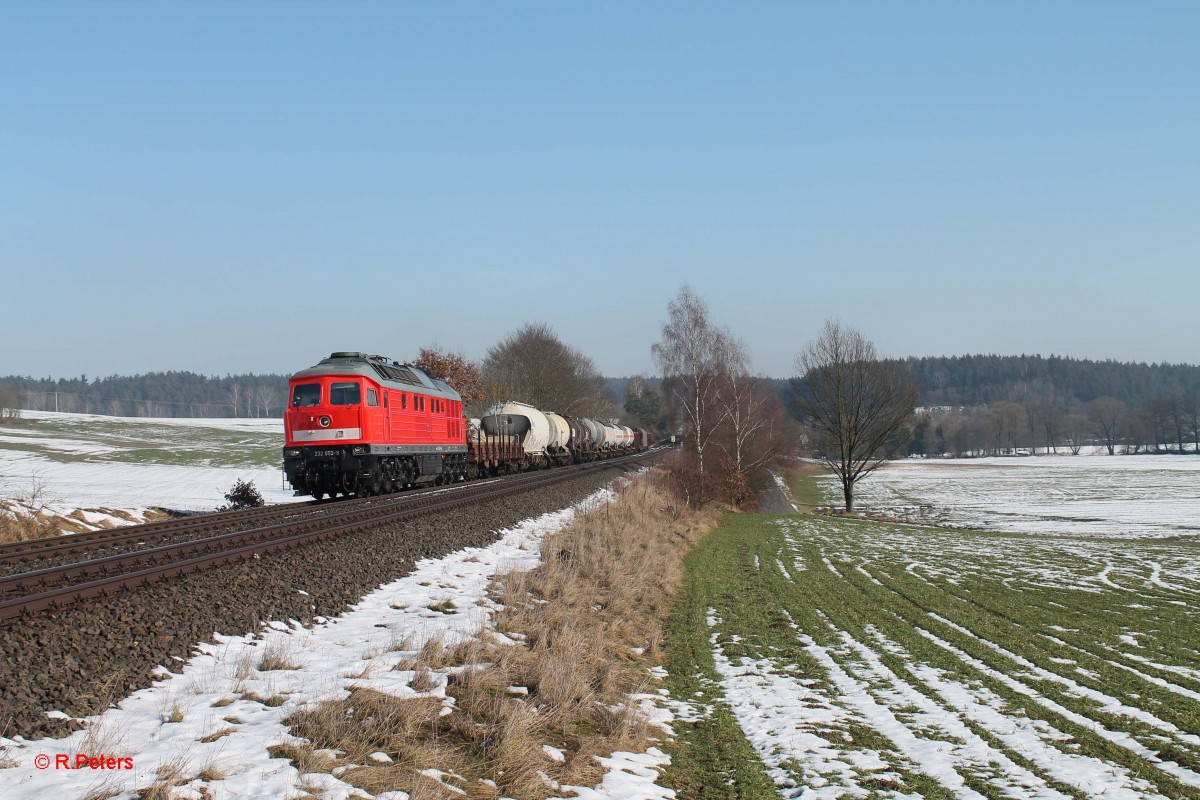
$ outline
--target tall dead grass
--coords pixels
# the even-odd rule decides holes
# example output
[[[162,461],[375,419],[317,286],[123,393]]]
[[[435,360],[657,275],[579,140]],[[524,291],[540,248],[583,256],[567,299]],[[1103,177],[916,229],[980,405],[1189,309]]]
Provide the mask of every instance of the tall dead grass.
[[[521,643],[515,646],[483,632],[473,640],[449,648],[435,640],[399,669],[414,670],[413,689],[431,689],[443,674],[448,701],[433,695],[403,699],[361,688],[344,700],[322,704],[291,717],[292,732],[310,741],[306,751],[339,752],[338,764],[372,764],[371,753],[385,752],[394,762],[350,768],[340,778],[371,793],[400,789],[414,798],[495,798],[503,796],[539,800],[555,793],[556,784],[594,785],[602,773],[596,758],[620,750],[644,751],[651,737],[647,721],[628,701],[646,684],[646,667],[658,660],[662,626],[682,577],[682,558],[715,522],[716,510],[681,513],[662,475],[650,474],[618,490],[617,496],[543,542],[542,562],[534,571],[505,574],[492,585],[494,597],[505,607],[496,617],[496,629]],[[307,764],[312,757],[297,752],[293,760]],[[563,754],[559,760],[542,746],[548,744]]]
[[[59,535],[61,520],[47,509],[46,503],[40,498],[40,490],[35,493],[22,493],[8,497],[0,497],[0,542],[11,542]]]

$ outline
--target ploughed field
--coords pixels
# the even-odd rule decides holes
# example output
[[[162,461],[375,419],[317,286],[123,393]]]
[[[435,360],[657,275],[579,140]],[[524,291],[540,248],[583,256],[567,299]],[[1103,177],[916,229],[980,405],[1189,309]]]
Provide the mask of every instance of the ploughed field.
[[[700,677],[672,687],[675,698],[690,699],[699,734],[723,715],[735,720],[777,788],[789,797],[1200,798],[1200,542],[1193,536],[1141,531],[1126,537],[1111,519],[1104,534],[1081,536],[983,531],[830,517],[733,515],[690,556],[685,606],[692,619],[695,661],[671,664],[673,679],[687,671]],[[735,779],[738,765],[714,763],[711,769]],[[974,470],[959,473],[969,495]]]

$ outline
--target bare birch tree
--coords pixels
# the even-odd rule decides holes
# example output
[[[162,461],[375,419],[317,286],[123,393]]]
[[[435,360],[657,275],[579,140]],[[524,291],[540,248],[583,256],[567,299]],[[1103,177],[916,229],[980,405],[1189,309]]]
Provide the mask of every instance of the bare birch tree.
[[[720,391],[719,364],[728,337],[711,324],[706,304],[685,284],[668,304],[668,322],[662,326],[662,340],[652,346],[652,353],[662,371],[664,391],[673,410],[680,416],[686,442],[694,451],[698,469],[705,472],[705,450],[720,421],[720,410],[717,404]]]
[[[723,337],[718,358],[718,366],[723,379],[717,402],[724,429],[716,441],[732,468],[746,476],[765,466],[778,455],[777,440],[782,424],[777,393],[762,379],[751,375],[749,368],[749,356],[743,342],[731,336]]]
[[[817,339],[809,344],[795,357],[797,406],[802,419],[810,427],[812,447],[818,456],[841,481],[846,511],[852,510],[855,483],[896,454],[908,441],[907,424],[911,418],[918,398],[917,384],[898,362],[880,360],[874,345],[856,330],[830,318]]]

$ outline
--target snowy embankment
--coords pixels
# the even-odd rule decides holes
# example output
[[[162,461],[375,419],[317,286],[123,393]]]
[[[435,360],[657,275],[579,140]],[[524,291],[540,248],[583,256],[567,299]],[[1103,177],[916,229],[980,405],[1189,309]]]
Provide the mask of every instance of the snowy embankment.
[[[400,697],[432,696],[444,699],[446,714],[454,713],[454,703],[446,694],[446,674],[435,674],[435,686],[424,693],[413,690],[414,671],[394,668],[414,658],[426,641],[437,638],[449,644],[485,632],[497,606],[487,595],[488,584],[500,573],[537,565],[541,538],[569,523],[578,509],[593,506],[611,496],[605,489],[576,506],[517,525],[490,547],[463,550],[441,559],[421,562],[412,574],[379,588],[344,615],[307,628],[293,622],[275,621],[257,637],[221,637],[215,645],[200,645],[196,656],[150,688],[137,692],[106,713],[87,719],[86,728],[62,740],[6,741],[2,758],[16,763],[0,772],[0,799],[31,800],[47,797],[82,797],[93,791],[113,792],[113,798],[127,798],[167,775],[174,775],[174,796],[182,798],[279,798],[314,793],[329,799],[372,795],[325,773],[301,774],[287,758],[270,755],[273,747],[298,743],[283,720],[299,711],[361,687]],[[604,761],[608,772],[599,788],[563,787],[563,792],[591,798],[654,798],[674,796],[653,783],[665,756],[653,750],[646,754],[619,753]],[[130,759],[116,769],[65,769],[55,764],[74,763],[80,754]],[[264,655],[293,669],[265,669]],[[397,800],[403,793],[380,794]]]

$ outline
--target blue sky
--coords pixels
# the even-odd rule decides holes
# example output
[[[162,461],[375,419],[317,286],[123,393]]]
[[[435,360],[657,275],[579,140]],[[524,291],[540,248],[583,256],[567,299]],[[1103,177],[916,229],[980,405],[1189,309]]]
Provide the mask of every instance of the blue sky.
[[[714,319],[747,341],[757,371],[786,377],[795,354],[832,315],[864,331],[886,354],[1035,353],[1145,361],[1200,362],[1200,3],[353,3],[5,3],[0,14],[0,374],[103,376],[157,370],[292,372],[337,349],[367,350],[406,360],[432,342],[475,358],[525,321],[544,321],[611,375],[645,372],[670,298],[686,280],[710,305]]]

